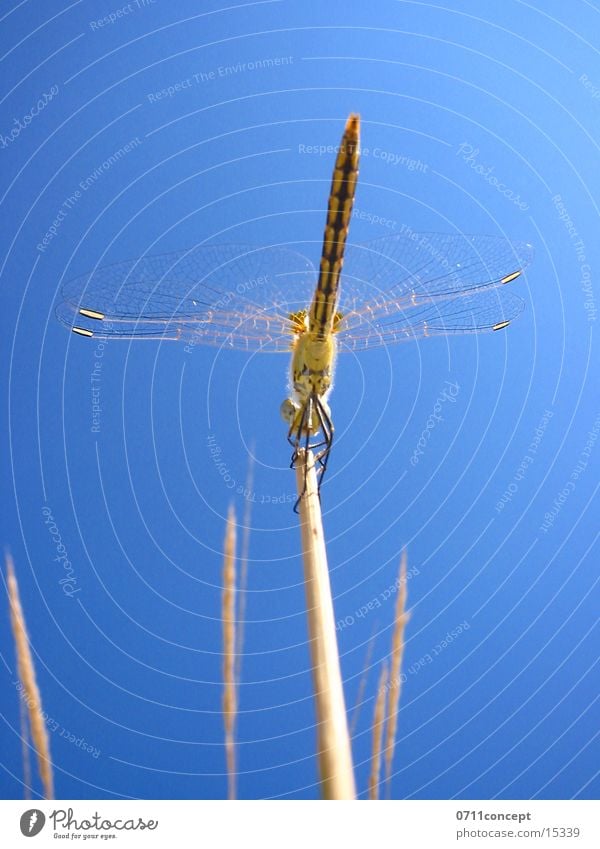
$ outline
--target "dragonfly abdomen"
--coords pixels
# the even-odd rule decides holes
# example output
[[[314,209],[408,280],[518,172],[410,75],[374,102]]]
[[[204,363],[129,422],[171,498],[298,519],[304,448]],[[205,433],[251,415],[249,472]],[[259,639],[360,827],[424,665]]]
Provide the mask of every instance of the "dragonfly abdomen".
[[[359,153],[360,120],[358,115],[354,114],[348,118],[337,157],[330,192],[322,255],[318,282],[309,315],[309,329],[320,337],[324,337],[332,331],[337,300],[339,280],[343,262],[343,256],[348,229],[351,217],[358,174]]]

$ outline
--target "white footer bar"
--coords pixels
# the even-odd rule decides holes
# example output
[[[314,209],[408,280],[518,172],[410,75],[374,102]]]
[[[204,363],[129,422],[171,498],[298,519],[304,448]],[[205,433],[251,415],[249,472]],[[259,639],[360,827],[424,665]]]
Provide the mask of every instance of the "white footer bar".
[[[405,849],[460,847],[475,849],[482,847],[550,847],[592,849],[600,847],[600,804],[592,801],[401,801],[324,803],[317,801],[74,801],[54,802],[36,801],[5,801],[0,803],[0,843],[2,847],[62,845],[70,844],[176,848],[239,849],[258,846],[262,849],[332,849],[364,849],[375,846]]]

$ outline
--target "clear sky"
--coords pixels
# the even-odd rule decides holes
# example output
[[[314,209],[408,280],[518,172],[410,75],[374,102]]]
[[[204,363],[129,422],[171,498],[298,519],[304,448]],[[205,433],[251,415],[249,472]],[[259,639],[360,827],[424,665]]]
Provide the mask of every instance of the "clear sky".
[[[42,690],[60,798],[222,798],[226,793],[221,706],[221,555],[225,513],[233,501],[241,521],[249,456],[255,457],[239,725],[240,796],[310,798],[318,796],[314,719],[293,474],[279,406],[286,393],[287,357],[151,342],[102,342],[75,337],[53,315],[63,283],[106,263],[215,242],[298,245],[317,263],[334,154],[317,149],[337,144],[349,112],[361,114],[363,153],[350,241],[360,242],[403,230],[487,234],[533,243],[536,257],[515,289],[525,301],[524,313],[503,333],[422,340],[340,358],[331,403],[338,431],[322,501],[347,703],[355,706],[369,640],[376,636],[353,745],[359,789],[366,791],[375,682],[390,648],[395,580],[402,548],[408,548],[410,617],[392,795],[396,798],[590,798],[597,795],[598,498],[600,414],[597,330],[599,248],[600,5],[595,2],[340,2],[177,2],[6,3],[0,23],[3,63],[0,133],[2,334],[0,341],[4,498],[0,538],[14,556]],[[18,697],[8,616],[0,618],[0,791],[7,798],[22,797]]]

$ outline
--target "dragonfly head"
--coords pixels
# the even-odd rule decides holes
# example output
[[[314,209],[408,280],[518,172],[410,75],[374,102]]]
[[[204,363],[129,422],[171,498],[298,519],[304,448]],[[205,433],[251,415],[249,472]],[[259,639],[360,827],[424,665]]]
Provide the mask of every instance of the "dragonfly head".
[[[299,405],[290,398],[286,398],[282,403],[280,409],[280,413],[284,421],[291,427],[300,409]]]
[[[304,420],[305,416],[305,406],[291,398],[287,398],[281,403],[280,412],[283,419],[289,427],[290,434],[296,432],[303,435],[307,434],[306,424]],[[311,433],[314,431],[310,428],[308,432]]]
[[[307,416],[307,403],[303,404],[298,402],[291,398],[285,399],[280,408],[280,412],[283,419],[289,426],[291,431],[299,431],[304,434],[308,433],[313,435],[319,432],[321,428],[321,422],[317,407],[320,409],[321,416],[327,421],[331,422],[331,413],[330,408],[325,400],[315,395],[313,399],[312,413]]]

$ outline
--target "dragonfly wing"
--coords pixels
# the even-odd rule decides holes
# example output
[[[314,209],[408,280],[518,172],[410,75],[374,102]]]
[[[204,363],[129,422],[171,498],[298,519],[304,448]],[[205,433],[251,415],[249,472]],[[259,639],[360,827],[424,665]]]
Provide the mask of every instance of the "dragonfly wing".
[[[523,311],[524,300],[505,289],[492,289],[471,295],[448,298],[421,304],[404,310],[397,310],[384,316],[380,314],[370,320],[368,313],[363,312],[358,316],[348,316],[352,326],[347,326],[344,318],[337,336],[340,351],[356,351],[409,340],[444,335],[488,332],[502,330]]]
[[[533,257],[533,249],[529,244],[492,236],[468,236],[410,232],[348,247],[339,309],[343,317],[338,336],[342,350],[352,350],[432,335],[474,332],[499,329],[523,310],[523,301],[504,287],[518,278]]]
[[[260,248],[244,245],[210,245],[173,253],[144,257],[100,268],[66,284],[62,291],[63,301],[57,306],[57,317],[79,334],[128,339],[184,339],[196,344],[210,344],[246,350],[290,351],[292,326],[288,315],[310,303],[316,279],[315,269],[307,258],[291,250],[276,247]]]
[[[435,297],[463,294],[485,288],[501,285],[506,277],[525,268],[533,258],[533,246],[524,242],[513,242],[502,237],[481,235],[418,233],[411,232],[385,237],[361,244],[348,245],[344,265],[344,280],[351,293],[358,291],[364,300],[380,295],[395,299],[399,303],[401,299],[426,300]]]

